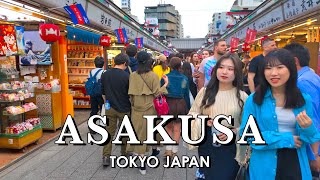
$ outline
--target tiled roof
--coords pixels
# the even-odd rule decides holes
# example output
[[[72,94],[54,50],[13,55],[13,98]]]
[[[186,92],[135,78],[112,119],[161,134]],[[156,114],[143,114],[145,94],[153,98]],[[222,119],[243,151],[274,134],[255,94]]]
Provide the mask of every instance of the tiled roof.
[[[189,50],[193,49],[195,50],[201,48],[201,47],[205,42],[205,38],[185,38],[183,39],[171,39],[171,43],[177,50],[182,49],[191,49]]]

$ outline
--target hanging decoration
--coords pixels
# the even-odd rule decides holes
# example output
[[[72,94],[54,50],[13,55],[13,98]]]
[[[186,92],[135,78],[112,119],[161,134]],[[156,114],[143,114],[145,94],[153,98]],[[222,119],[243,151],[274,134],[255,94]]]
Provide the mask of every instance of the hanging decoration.
[[[128,42],[128,39],[125,28],[119,28],[113,31],[115,32],[118,42],[119,43],[124,44]]]
[[[143,48],[144,44],[143,43],[143,39],[141,36],[140,38],[136,38],[135,40],[135,44],[137,48]]]
[[[58,40],[60,36],[60,30],[59,26],[58,26],[54,24],[41,24],[39,28],[39,32],[41,39],[45,41],[50,44],[51,43],[52,43]]]
[[[245,42],[242,46],[242,49],[244,52],[248,52],[250,49],[250,44]]]
[[[262,44],[262,42],[269,37],[267,36],[269,35],[266,35],[262,37],[260,41],[261,46]]]
[[[64,6],[65,11],[68,13],[71,18],[72,22],[75,24],[88,24],[90,23],[86,13],[81,4],[75,4],[68,6]]]
[[[236,49],[238,46],[240,40],[241,39],[237,38],[232,37],[230,43],[230,47],[234,49]]]
[[[236,48],[232,48],[231,46],[230,51],[231,53],[235,53],[236,52]]]
[[[110,37],[106,35],[102,35],[99,40],[99,44],[102,46],[104,46],[109,47],[111,44],[111,38]]]
[[[245,42],[249,44],[253,43],[256,37],[257,31],[252,29],[250,29],[248,28],[246,32],[246,35]]]

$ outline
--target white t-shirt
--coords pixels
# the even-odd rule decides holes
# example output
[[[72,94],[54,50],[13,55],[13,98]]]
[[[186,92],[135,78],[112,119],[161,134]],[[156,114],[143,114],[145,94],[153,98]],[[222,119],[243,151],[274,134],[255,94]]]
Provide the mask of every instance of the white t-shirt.
[[[96,68],[92,70],[91,71],[92,76],[94,76],[96,72],[100,69],[102,69],[102,71],[101,71],[97,74],[96,78],[97,82],[101,77],[101,76],[104,71],[102,68]],[[90,76],[90,72],[88,76],[89,78]]]

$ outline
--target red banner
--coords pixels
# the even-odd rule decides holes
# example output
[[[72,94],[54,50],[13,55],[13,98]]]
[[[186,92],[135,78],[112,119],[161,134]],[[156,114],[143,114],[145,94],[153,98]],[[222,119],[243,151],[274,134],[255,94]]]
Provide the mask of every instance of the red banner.
[[[238,46],[240,40],[241,39],[237,38],[232,37],[230,43],[230,47],[234,49],[236,49]]]
[[[245,42],[250,44],[253,43],[256,37],[257,31],[252,29],[247,29],[246,34]]]

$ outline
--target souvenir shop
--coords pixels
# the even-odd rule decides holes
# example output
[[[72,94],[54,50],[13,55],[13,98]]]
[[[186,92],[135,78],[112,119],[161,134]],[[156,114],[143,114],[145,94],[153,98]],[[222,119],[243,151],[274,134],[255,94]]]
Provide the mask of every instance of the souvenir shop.
[[[222,37],[229,43],[232,50],[237,51],[240,55],[248,53],[252,57],[253,57],[262,53],[261,40],[268,37],[275,40],[279,49],[292,42],[296,42],[305,45],[309,50],[311,58],[310,62],[310,66],[316,73],[320,75],[320,19],[320,4],[313,0],[312,6],[308,3],[302,0],[288,0],[286,1],[278,1],[273,3],[265,3],[260,6],[231,29],[228,30]]]

